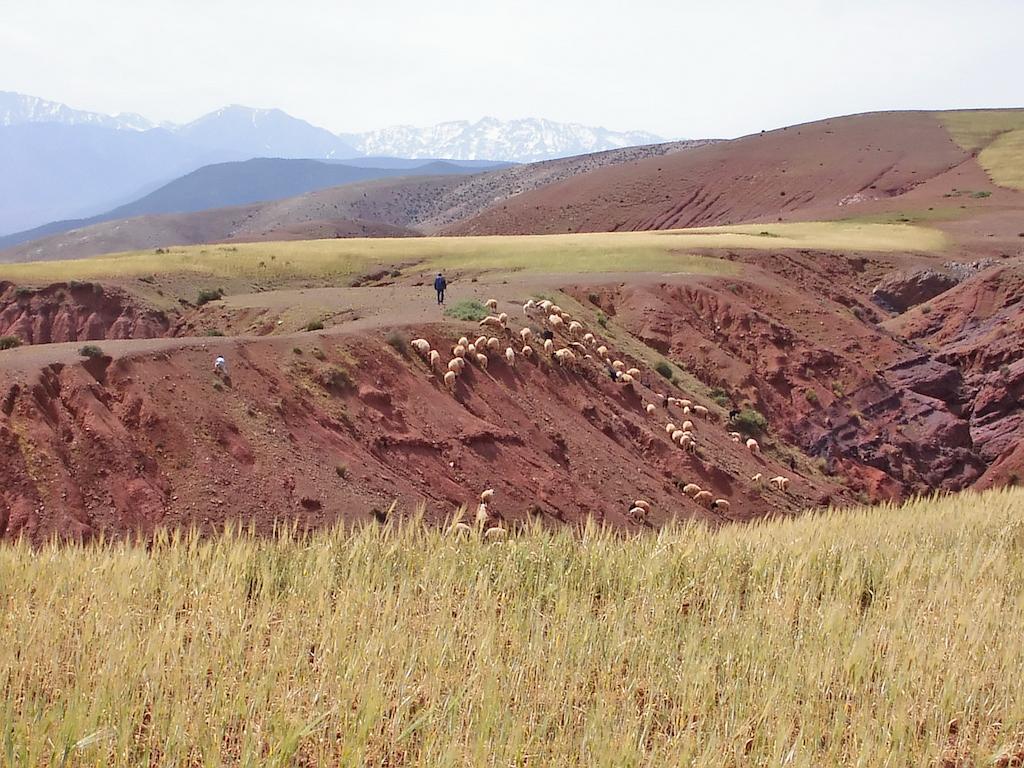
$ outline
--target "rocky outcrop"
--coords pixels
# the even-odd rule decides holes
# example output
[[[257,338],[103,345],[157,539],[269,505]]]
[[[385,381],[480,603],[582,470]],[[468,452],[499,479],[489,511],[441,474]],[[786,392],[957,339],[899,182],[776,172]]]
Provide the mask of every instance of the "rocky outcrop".
[[[944,272],[923,268],[907,272],[899,272],[887,277],[873,289],[872,296],[876,303],[895,312],[900,313],[925,302],[956,286],[959,282],[958,278]]]

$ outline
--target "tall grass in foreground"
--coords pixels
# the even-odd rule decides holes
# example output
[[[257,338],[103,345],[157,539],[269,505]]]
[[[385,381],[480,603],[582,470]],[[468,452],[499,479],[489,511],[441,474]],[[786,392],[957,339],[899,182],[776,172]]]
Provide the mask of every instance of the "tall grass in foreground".
[[[666,765],[906,766],[1011,764],[1015,751],[1024,747],[1024,492],[1008,491],[712,531],[694,524],[630,539],[597,530],[534,532],[499,544],[454,539],[416,525],[319,533],[300,540],[260,540],[236,533],[209,540],[175,536],[150,548],[125,544],[35,551],[20,545],[0,547],[0,762],[8,765]]]

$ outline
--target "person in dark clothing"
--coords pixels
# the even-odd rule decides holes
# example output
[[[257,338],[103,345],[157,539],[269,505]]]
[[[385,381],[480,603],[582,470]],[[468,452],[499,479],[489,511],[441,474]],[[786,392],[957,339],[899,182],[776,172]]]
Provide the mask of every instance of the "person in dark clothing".
[[[437,294],[437,301],[438,305],[444,305],[444,296],[447,285],[447,282],[442,273],[438,273],[434,283],[434,287]]]

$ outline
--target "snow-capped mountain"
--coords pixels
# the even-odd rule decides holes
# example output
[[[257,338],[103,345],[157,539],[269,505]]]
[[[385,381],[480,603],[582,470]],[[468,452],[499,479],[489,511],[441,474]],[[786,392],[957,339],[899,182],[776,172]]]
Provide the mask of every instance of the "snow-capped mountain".
[[[90,125],[119,130],[145,131],[157,127],[152,122],[137,114],[122,113],[115,116],[73,109],[64,104],[45,100],[37,97],[10,92],[0,91],[0,126],[20,125],[30,123],[58,123],[66,125]]]
[[[637,145],[657,143],[665,140],[653,134],[641,131],[616,132],[604,128],[532,118],[504,121],[488,116],[476,122],[464,121],[447,122],[427,127],[398,126],[357,134],[341,134],[343,138],[365,155],[416,158],[446,158],[464,160],[482,159],[518,162],[529,162]]]

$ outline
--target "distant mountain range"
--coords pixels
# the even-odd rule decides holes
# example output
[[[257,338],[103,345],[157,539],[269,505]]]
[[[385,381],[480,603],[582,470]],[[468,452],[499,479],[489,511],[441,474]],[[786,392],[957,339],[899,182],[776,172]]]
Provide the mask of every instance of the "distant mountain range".
[[[431,158],[523,162],[661,141],[657,136],[640,132],[624,133],[535,119],[506,121],[488,118],[475,122],[453,122],[427,128],[398,127],[365,133],[338,135],[275,109],[267,110],[238,106],[225,107],[186,124],[154,123],[136,114],[103,115],[30,96],[0,91],[0,234],[25,230],[56,220],[89,218],[137,199],[176,179],[206,165],[262,157],[342,161],[368,155],[420,159]]]

